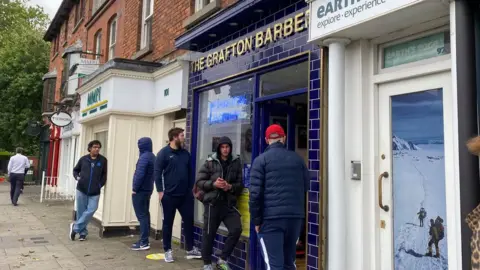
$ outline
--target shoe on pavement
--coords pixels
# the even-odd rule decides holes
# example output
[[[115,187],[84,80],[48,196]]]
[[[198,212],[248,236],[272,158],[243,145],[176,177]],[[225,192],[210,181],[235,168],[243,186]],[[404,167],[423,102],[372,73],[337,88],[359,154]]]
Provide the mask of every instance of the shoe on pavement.
[[[230,270],[230,267],[229,267],[227,262],[222,259],[219,259],[217,262],[217,269],[222,270]]]
[[[173,253],[173,251],[171,250],[169,250],[165,252],[164,257],[165,262],[170,263],[174,262]]]
[[[186,258],[187,259],[189,260],[194,259],[201,259],[202,257],[201,252],[197,249],[199,248],[193,247],[193,249],[189,251],[187,251]]]
[[[150,245],[149,243],[145,244],[140,244],[140,242],[138,242],[136,243],[131,246],[131,250],[135,251],[139,251],[148,250],[150,249]]]
[[[80,235],[79,239],[80,241],[84,241],[88,239],[85,239],[88,237],[85,235]]]
[[[210,264],[206,265],[204,265],[202,269],[205,270],[213,270],[214,269],[212,265]]]
[[[70,226],[69,236],[70,240],[75,241],[76,233],[74,230],[74,223],[71,223]]]

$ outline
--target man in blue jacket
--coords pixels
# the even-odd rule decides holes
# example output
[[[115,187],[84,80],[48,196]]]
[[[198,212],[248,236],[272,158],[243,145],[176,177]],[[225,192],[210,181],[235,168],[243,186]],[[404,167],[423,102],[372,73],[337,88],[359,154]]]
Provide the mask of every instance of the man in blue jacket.
[[[138,147],[140,152],[140,156],[137,162],[133,181],[132,196],[133,206],[138,220],[140,224],[140,228],[141,236],[139,241],[132,245],[131,249],[136,251],[141,250],[146,250],[150,249],[149,239],[150,225],[150,215],[149,210],[150,204],[150,200],[153,190],[153,183],[155,156],[152,151],[152,140],[148,137],[143,137],[138,140]]]
[[[88,150],[89,154],[81,157],[73,170],[74,177],[77,181],[76,202],[76,222],[72,223],[71,222],[69,238],[73,241],[78,233],[80,236],[79,241],[85,241],[88,233],[87,227],[98,207],[101,189],[106,184],[107,176],[107,159],[98,153],[102,146],[100,141],[95,140],[88,143]]]
[[[250,197],[249,202],[250,214],[260,241],[261,249],[267,269],[275,270],[296,269],[295,263],[296,253],[296,243],[300,236],[302,224],[305,218],[305,210],[304,203],[309,184],[309,173],[304,161],[298,154],[285,148],[286,137],[283,128],[278,125],[270,125],[266,131],[266,140],[269,145],[263,154],[259,155],[254,161],[250,173]]]
[[[186,259],[201,259],[201,252],[193,245],[193,228],[194,200],[192,190],[194,183],[191,167],[191,162],[190,153],[183,148],[185,139],[184,134],[184,130],[180,128],[173,128],[168,132],[169,144],[159,151],[155,164],[155,181],[156,187],[163,209],[164,218],[162,231],[163,235],[163,244],[165,252],[165,262],[169,263],[174,262],[174,259],[171,245],[172,231],[176,209],[180,212],[182,218],[185,237],[185,245],[187,252]]]

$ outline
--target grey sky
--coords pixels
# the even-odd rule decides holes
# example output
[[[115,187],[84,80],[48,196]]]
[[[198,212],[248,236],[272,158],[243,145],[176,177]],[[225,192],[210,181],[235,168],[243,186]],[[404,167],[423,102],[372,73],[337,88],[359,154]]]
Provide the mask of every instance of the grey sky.
[[[53,18],[57,11],[62,1],[63,0],[30,0],[30,5],[38,5],[42,7],[43,7],[44,11],[49,15],[50,19],[54,19]]]

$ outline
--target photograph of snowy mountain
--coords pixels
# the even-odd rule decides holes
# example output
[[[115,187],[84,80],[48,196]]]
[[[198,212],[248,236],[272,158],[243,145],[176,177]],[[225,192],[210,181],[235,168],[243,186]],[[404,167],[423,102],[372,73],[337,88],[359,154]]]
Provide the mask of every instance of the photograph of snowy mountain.
[[[448,269],[447,243],[448,227],[446,218],[444,145],[443,106],[442,89],[437,89],[395,96],[391,100],[392,123],[393,177],[393,216],[394,268],[403,270],[422,269]]]

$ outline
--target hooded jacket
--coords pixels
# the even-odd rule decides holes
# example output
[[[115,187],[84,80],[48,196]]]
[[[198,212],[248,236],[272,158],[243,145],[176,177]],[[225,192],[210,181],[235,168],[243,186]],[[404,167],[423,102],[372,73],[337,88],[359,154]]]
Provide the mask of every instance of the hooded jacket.
[[[215,205],[219,201],[223,199],[230,206],[236,206],[238,196],[242,194],[244,188],[243,181],[243,167],[239,156],[232,156],[230,152],[229,161],[223,162],[221,160],[220,146],[224,144],[228,144],[232,150],[232,141],[227,137],[222,137],[219,141],[217,152],[211,155],[200,169],[198,173],[196,183],[197,187],[204,192],[203,203]],[[222,178],[227,182],[233,186],[228,192],[218,189],[213,185],[218,178]]]
[[[305,198],[309,185],[309,172],[302,158],[296,153],[285,148],[284,144],[278,142],[268,146],[264,153],[258,156],[253,162],[250,174],[250,187],[249,206],[251,218],[255,226],[262,225],[264,220],[286,218],[305,218]]]
[[[155,156],[152,151],[152,140],[148,137],[143,137],[138,140],[138,146],[140,153],[140,155],[136,165],[135,173],[133,179],[133,191],[137,193],[141,193],[142,192],[151,194],[153,192]]]

